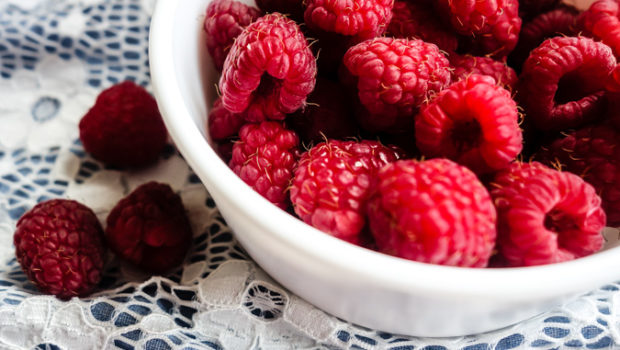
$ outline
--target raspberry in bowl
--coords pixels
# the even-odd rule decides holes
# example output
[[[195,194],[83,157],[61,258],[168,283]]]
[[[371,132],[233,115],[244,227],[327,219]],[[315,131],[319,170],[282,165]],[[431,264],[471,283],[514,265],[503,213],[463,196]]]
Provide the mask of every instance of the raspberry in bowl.
[[[215,144],[209,136],[207,116],[219,94],[215,87],[220,78],[204,45],[203,17],[210,0],[187,0],[182,3],[162,0],[158,2],[151,26],[150,57],[154,91],[167,127],[181,152],[200,178],[216,202],[219,209],[240,242],[256,262],[287,289],[330,314],[367,327],[398,334],[439,337],[456,336],[484,332],[508,326],[543,312],[570,298],[620,278],[620,250],[608,243],[602,251],[589,256],[566,262],[529,267],[485,269],[438,265],[408,260],[357,246],[316,229],[283,210],[256,192],[234,173],[215,151]],[[277,123],[280,114],[264,113],[266,121]],[[279,112],[290,106],[285,103],[276,107]]]

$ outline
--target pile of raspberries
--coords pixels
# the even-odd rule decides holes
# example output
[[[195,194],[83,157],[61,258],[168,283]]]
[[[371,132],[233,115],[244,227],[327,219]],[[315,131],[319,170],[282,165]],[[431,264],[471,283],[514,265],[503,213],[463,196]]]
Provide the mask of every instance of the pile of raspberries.
[[[87,296],[96,290],[102,278],[106,262],[110,260],[108,249],[125,262],[145,272],[157,274],[168,272],[183,262],[192,240],[192,228],[181,199],[169,185],[152,181],[140,185],[113,207],[106,218],[104,227],[95,213],[85,205],[74,200],[58,198],[40,202],[18,220],[13,238],[17,260],[28,277],[41,292],[54,295],[61,299]],[[107,166],[119,169],[136,169],[156,163],[167,139],[167,132],[154,98],[142,87],[127,80],[102,91],[93,106],[80,121],[80,138],[86,151]]]
[[[567,261],[597,252],[604,245],[603,228],[620,225],[620,70],[617,63],[620,52],[620,0],[597,0],[585,12],[556,0],[259,0],[256,8],[233,0],[214,0],[207,5],[204,27],[211,63],[220,73],[218,97],[208,115],[209,140],[234,172],[263,197],[312,226],[342,240],[391,255],[421,262],[466,267],[507,267],[539,265]]]

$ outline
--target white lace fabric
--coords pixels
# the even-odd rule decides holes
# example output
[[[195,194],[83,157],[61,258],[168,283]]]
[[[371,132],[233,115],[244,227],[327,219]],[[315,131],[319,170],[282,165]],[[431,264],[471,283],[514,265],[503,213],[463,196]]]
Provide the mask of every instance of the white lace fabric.
[[[511,327],[487,334],[447,339],[428,339],[400,336],[358,327],[329,315],[284,289],[248,258],[236,241],[204,187],[172,145],[168,147],[157,164],[142,171],[120,171],[106,167],[85,153],[78,139],[77,123],[101,90],[115,83],[129,79],[149,88],[147,46],[150,15],[154,4],[152,0],[0,0],[0,242],[0,349],[388,349],[397,350],[420,349],[543,349],[576,348],[600,349],[617,348],[619,343],[620,284],[610,284],[544,314]],[[167,276],[147,276],[111,258],[97,293],[88,298],[63,301],[39,293],[27,280],[15,259],[12,238],[17,218],[38,202],[51,198],[71,198],[90,206],[102,221],[117,201],[139,185],[150,180],[168,183],[180,194],[189,214],[194,234],[192,250],[182,267]]]

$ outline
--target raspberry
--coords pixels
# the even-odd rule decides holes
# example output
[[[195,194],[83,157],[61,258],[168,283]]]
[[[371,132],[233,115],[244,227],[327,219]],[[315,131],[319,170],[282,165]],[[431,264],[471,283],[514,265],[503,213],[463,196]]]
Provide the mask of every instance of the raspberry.
[[[243,114],[232,113],[222,106],[221,99],[218,98],[214,103],[209,113],[208,120],[208,126],[209,134],[213,140],[222,140],[236,135],[241,127],[246,122]]]
[[[376,37],[384,33],[391,19],[394,0],[347,0],[341,1],[319,0],[305,0],[306,8],[304,14],[305,23],[312,29],[317,29],[342,35],[355,37],[359,40],[364,40]]]
[[[206,43],[208,51],[213,59],[213,63],[218,71],[222,71],[223,65],[227,55],[235,39],[243,30],[248,25],[261,16],[261,12],[256,8],[248,6],[243,3],[232,0],[215,0],[210,2],[207,8],[203,27],[206,33]]]
[[[518,0],[438,0],[438,7],[443,15],[449,19],[454,29],[459,33],[473,39],[471,53],[479,55],[491,55],[496,58],[501,58],[510,53],[517,43],[522,21],[518,15]]]
[[[343,88],[340,84],[331,81],[324,78],[318,78],[315,90],[309,95],[307,105],[302,109],[287,117],[287,125],[291,127],[299,136],[304,143],[319,142],[326,139],[341,139],[353,136],[357,134],[356,126],[348,100]]]
[[[287,129],[279,122],[268,121],[257,124],[247,124],[242,127],[239,134],[241,140],[234,144],[232,156],[229,166],[240,178],[265,198],[283,209],[287,208],[288,204],[286,192],[293,174],[293,169],[297,160],[299,139],[295,133]]]
[[[468,167],[477,173],[482,174],[507,167],[522,150],[522,134],[518,124],[518,110],[508,91],[496,85],[492,77],[480,75],[473,75],[466,79],[455,83],[443,91],[419,112],[415,119],[415,128],[417,144],[422,153],[428,157],[446,157]]]
[[[583,128],[569,133],[563,138],[556,140],[550,146],[543,148],[536,157],[546,164],[557,166],[561,165],[563,170],[571,172],[580,176],[594,187],[603,200],[603,207],[607,214],[607,225],[612,226],[620,226],[620,133],[607,125],[596,125]]]
[[[223,106],[233,113],[241,113],[245,111],[247,120],[253,122],[269,119],[283,120],[287,113],[291,113],[304,105],[307,95],[314,89],[316,72],[316,63],[304,36],[295,22],[277,13],[263,16],[251,24],[237,37],[225,62],[219,84]]]
[[[303,0],[256,0],[257,6],[266,13],[277,12],[287,15],[292,19],[299,23],[303,23],[303,17],[304,7]]]
[[[533,50],[524,64],[519,84],[519,99],[529,121],[541,130],[560,130],[577,127],[595,119],[604,107],[604,87],[606,81],[616,64],[616,60],[608,46],[584,37],[555,37],[545,41],[537,49]]]
[[[109,246],[119,257],[148,272],[162,273],[182,263],[192,239],[192,230],[180,197],[172,191],[169,185],[155,182],[148,182],[138,187],[127,196],[119,201],[109,214],[107,218],[106,238]]]
[[[365,212],[365,206],[368,196],[368,190],[372,179],[382,166],[399,158],[398,152],[376,141],[343,141],[329,140],[314,147],[302,155],[296,168],[290,191],[290,197],[296,214],[305,222],[331,235],[355,244],[360,244],[360,234],[366,223]]]
[[[511,91],[516,87],[518,80],[517,75],[513,69],[509,67],[503,62],[495,60],[489,57],[482,57],[467,55],[452,54],[448,57],[453,68],[452,75],[452,81],[456,82],[457,81],[468,77],[473,74],[478,74],[490,76],[494,78],[497,84]]]
[[[532,50],[538,47],[545,40],[557,36],[571,36],[577,34],[576,23],[579,12],[576,8],[569,6],[562,6],[548,12],[540,14],[530,21],[524,24],[521,31],[517,45],[509,57],[509,62],[515,67],[520,69]]]
[[[26,275],[42,292],[54,295],[61,299],[69,299],[74,296],[82,297],[90,294],[100,281],[104,264],[106,250],[104,243],[102,227],[92,210],[73,200],[55,199],[39,203],[21,217],[17,223],[14,238],[17,259]]]
[[[545,11],[550,10],[556,7],[560,2],[560,0],[519,0],[519,11],[522,15],[522,17],[531,18],[537,16]]]
[[[455,52],[458,46],[458,38],[451,28],[444,25],[439,21],[432,2],[427,0],[409,1],[398,0],[394,2],[393,13],[393,17],[387,29],[387,35],[399,38],[416,38],[431,43],[435,44],[441,49],[448,52]]]
[[[601,41],[612,48],[617,58],[620,57],[620,0],[598,0],[591,5],[580,17],[579,22],[586,33]]]
[[[108,88],[100,93],[94,105],[82,118],[79,124],[80,138],[86,151],[90,153],[97,159],[112,166],[123,167],[139,167],[147,165],[156,161],[166,144],[167,136],[167,131],[160,114],[155,99],[143,88],[130,81],[126,81]]]
[[[439,91],[450,83],[450,73],[449,62],[439,51],[437,46],[418,40],[383,38],[376,38],[361,43],[350,48],[345,55],[343,61],[345,67],[344,74],[344,80],[357,86],[357,93],[359,100],[367,112],[358,114],[364,127],[373,131],[397,131],[408,127],[412,122],[411,116],[417,112],[419,106],[431,95]]]
[[[494,246],[496,233],[496,213],[488,192],[471,171],[446,159],[434,159],[426,161],[403,160],[388,164],[380,170],[373,185],[367,207],[370,227],[380,251],[396,256],[421,262],[466,267],[486,267]]]
[[[596,194],[593,187],[575,175],[550,169],[537,162],[529,163],[515,162],[507,169],[497,174],[492,185],[491,193],[498,212],[498,248],[507,263],[511,266],[527,266],[547,264],[571,260],[594,253],[602,247],[603,239],[601,233],[605,223],[605,214],[600,206],[601,200]]]

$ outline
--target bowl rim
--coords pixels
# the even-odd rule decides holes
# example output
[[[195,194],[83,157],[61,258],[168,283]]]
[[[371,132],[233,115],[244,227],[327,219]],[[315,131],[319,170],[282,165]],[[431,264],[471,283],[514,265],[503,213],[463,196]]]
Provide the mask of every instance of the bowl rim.
[[[530,299],[550,298],[577,292],[583,292],[620,278],[620,246],[572,261],[532,267],[500,268],[467,268],[436,265],[406,260],[380,253],[339,240],[308,225],[270,203],[238,178],[216,154],[194,122],[181,92],[179,78],[175,75],[173,46],[177,11],[183,3],[176,0],[159,0],[156,5],[151,23],[149,41],[149,57],[153,91],[169,133],[182,154],[201,179],[207,188],[225,189],[229,198],[244,198],[230,202],[236,210],[272,234],[273,238],[299,253],[307,254],[347,273],[379,283],[386,288],[407,293],[415,290],[442,295],[453,295],[457,292],[462,296],[510,299],[514,301],[526,301]],[[600,270],[611,270],[601,274]],[[268,221],[260,218],[274,218]],[[278,223],[272,226],[269,222]],[[205,5],[210,1],[204,0]]]

